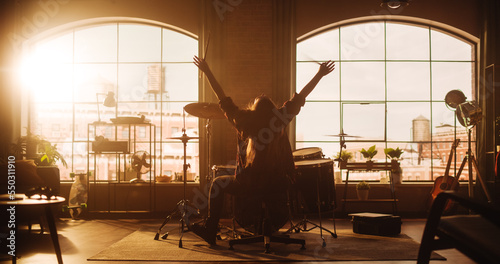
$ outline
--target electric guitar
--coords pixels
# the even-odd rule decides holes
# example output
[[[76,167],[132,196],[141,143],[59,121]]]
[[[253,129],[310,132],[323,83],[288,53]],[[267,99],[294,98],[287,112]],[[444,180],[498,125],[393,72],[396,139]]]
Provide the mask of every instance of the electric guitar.
[[[446,190],[458,190],[459,185],[457,177],[449,176],[449,173],[453,154],[461,139],[456,139],[453,143],[450,152],[447,164],[444,175],[436,178],[434,184],[431,194],[430,200],[428,205],[429,209],[438,194]],[[445,211],[449,210],[453,203],[448,202],[445,208]]]

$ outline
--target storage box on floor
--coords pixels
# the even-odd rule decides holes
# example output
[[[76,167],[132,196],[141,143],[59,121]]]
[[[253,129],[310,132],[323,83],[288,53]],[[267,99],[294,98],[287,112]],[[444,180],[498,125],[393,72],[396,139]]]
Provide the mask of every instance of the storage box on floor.
[[[401,226],[402,222],[400,216],[394,216],[390,214],[366,213],[356,213],[348,215],[352,217],[353,229],[354,233],[374,235],[387,236],[394,236],[400,234],[401,230]]]

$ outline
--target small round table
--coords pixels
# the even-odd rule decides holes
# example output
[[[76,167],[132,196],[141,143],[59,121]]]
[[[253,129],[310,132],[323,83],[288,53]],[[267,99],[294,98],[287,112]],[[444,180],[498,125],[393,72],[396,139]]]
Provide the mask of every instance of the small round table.
[[[18,207],[24,210],[36,210],[36,208],[42,208],[44,209],[51,237],[57,257],[58,263],[61,264],[63,263],[58,237],[52,207],[56,205],[62,204],[66,199],[62,197],[54,197],[51,199],[32,199],[25,197],[23,199],[13,200],[0,200],[0,205],[1,211],[10,214],[11,211],[15,211]],[[15,213],[13,213],[14,217],[13,226],[14,228],[10,230],[16,233],[17,229],[17,221],[15,221]],[[16,263],[16,256],[15,253],[12,257],[12,263]]]

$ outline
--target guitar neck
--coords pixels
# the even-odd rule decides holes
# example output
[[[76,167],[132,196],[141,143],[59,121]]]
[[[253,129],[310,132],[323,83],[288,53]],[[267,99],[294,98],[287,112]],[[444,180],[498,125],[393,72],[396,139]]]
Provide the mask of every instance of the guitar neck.
[[[449,173],[454,152],[460,140],[461,139],[456,139],[453,143],[453,144],[450,151],[449,157],[447,163],[447,164],[443,178],[446,183],[447,177],[449,177]]]

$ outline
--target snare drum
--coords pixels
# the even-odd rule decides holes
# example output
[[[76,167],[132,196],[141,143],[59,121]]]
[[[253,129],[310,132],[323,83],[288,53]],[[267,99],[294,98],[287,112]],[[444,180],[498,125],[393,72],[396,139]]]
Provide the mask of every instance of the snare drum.
[[[302,197],[301,201],[297,202],[302,205],[304,213],[316,213],[334,210],[336,206],[336,197],[334,175],[334,164],[332,159],[317,159],[315,160],[303,160],[294,162],[297,173],[296,178],[296,184],[298,192],[299,192],[298,197]],[[320,205],[318,209],[318,204]]]
[[[225,176],[233,176],[235,175],[236,167],[235,165],[214,165],[212,168],[212,174],[213,176],[209,183],[209,187],[211,185],[213,180],[218,177]],[[233,211],[234,202],[233,197],[229,194],[226,193],[224,199],[224,204],[221,215],[221,218],[226,219],[232,218],[234,209]]]
[[[322,159],[323,157],[322,149],[318,147],[310,147],[308,148],[304,148],[298,149],[293,152],[293,157],[294,161],[307,160]]]

